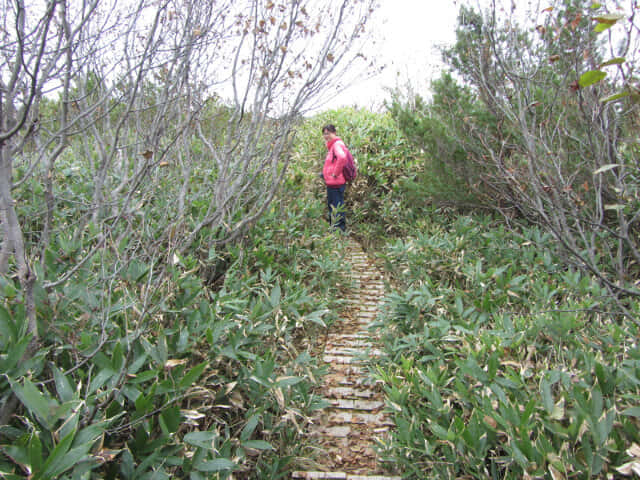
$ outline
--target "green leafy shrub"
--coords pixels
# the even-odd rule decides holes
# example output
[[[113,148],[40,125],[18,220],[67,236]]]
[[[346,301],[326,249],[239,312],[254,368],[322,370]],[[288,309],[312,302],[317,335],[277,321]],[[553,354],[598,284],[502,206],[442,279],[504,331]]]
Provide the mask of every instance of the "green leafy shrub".
[[[594,280],[564,266],[554,254],[551,238],[536,227],[523,228],[519,234],[505,231],[489,218],[460,217],[450,220],[434,218],[433,223],[425,222],[402,240],[391,240],[382,255],[399,288],[387,297],[385,311],[379,322],[386,353],[377,365],[378,377],[384,382],[388,409],[397,427],[385,456],[401,465],[412,478],[436,477],[441,478],[603,478],[634,458],[626,451],[640,439],[638,432],[638,372],[637,324],[630,318],[609,313],[611,297]]]
[[[431,82],[432,98],[428,101],[417,95],[405,100],[399,91],[395,91],[389,106],[389,111],[399,128],[422,152],[423,163],[412,185],[413,191],[408,204],[413,204],[418,194],[430,199],[435,205],[473,208],[478,208],[482,203],[478,193],[482,188],[482,169],[470,158],[470,152],[480,150],[480,145],[468,140],[469,122],[471,118],[482,124],[484,128],[495,128],[495,120],[477,100],[470,90],[458,84],[449,73],[443,73],[441,77]]]
[[[35,350],[25,357],[30,341],[20,289],[12,278],[0,277],[0,407],[17,404],[13,418],[0,428],[0,473],[7,478],[163,478],[278,478],[293,468],[293,459],[300,455],[299,429],[309,415],[324,404],[313,388],[321,373],[310,353],[315,346],[311,340],[335,318],[330,309],[343,267],[331,252],[331,238],[318,234],[318,226],[309,222],[302,203],[295,199],[289,209],[271,209],[241,244],[208,248],[205,235],[190,254],[171,253],[165,259],[139,253],[136,238],[123,238],[94,262],[86,262],[69,281],[49,289],[36,285],[37,317],[41,336]],[[43,260],[48,272],[67,267],[88,244],[74,238],[72,229],[58,231]],[[155,235],[153,210],[140,219],[140,236]],[[158,205],[167,205],[159,192]]]

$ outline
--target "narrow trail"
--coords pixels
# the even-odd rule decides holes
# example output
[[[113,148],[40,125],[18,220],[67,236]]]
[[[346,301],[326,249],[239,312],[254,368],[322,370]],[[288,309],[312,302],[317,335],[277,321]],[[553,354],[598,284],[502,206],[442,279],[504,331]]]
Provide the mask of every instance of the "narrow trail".
[[[373,449],[377,439],[382,439],[388,434],[392,424],[384,413],[384,394],[368,376],[363,366],[367,358],[380,354],[368,327],[376,318],[384,293],[384,285],[381,273],[367,257],[361,246],[352,238],[344,238],[347,257],[351,261],[353,286],[348,297],[348,306],[328,333],[322,360],[327,363],[330,372],[325,377],[321,390],[331,405],[315,417],[311,428],[307,433],[311,444],[326,454],[320,456],[314,471],[298,471],[293,473],[292,479],[399,480],[399,476],[385,476],[382,466]]]

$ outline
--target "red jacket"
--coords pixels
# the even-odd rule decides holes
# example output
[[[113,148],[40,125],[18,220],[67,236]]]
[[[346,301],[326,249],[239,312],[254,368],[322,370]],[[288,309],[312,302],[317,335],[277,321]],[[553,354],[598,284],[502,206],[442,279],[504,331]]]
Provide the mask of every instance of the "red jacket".
[[[323,175],[326,185],[330,187],[336,187],[344,185],[346,182],[342,172],[347,159],[344,142],[340,138],[336,138],[327,143],[328,152],[327,153],[323,169]]]

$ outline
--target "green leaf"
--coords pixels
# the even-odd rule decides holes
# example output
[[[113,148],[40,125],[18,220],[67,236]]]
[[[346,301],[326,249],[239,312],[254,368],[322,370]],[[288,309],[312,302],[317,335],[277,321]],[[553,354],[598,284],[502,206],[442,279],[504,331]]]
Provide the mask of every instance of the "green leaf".
[[[603,412],[604,402],[602,393],[599,389],[595,388],[591,391],[592,402],[591,407],[591,414],[594,419],[600,418]]]
[[[603,103],[618,100],[622,98],[624,98],[630,95],[630,92],[626,91],[625,92],[621,92],[604,98],[599,101]]]
[[[203,362],[194,367],[188,372],[184,376],[179,383],[179,387],[182,389],[188,388],[200,377],[207,366],[207,362]]]
[[[168,359],[168,348],[166,338],[163,330],[159,334],[157,344],[153,351],[155,355],[154,359],[158,362],[159,366],[164,367]]]
[[[614,370],[612,370],[609,366],[596,362],[595,365],[595,370],[596,376],[598,380],[598,384],[602,393],[607,396],[612,395],[615,389],[616,382]]]
[[[438,424],[434,422],[429,425],[431,430],[439,439],[451,441],[455,440],[455,436],[454,432],[450,432]]]
[[[613,24],[603,23],[599,23],[594,27],[594,31],[597,33],[601,33],[605,31],[613,26]]]
[[[49,454],[47,459],[43,467],[43,475],[46,477],[55,477],[72,467],[75,463],[75,459],[69,459],[65,460],[66,455],[72,444],[76,432],[73,430],[62,439]]]
[[[2,476],[3,480],[24,480],[24,475],[17,475],[9,473],[5,471],[0,470],[0,474],[4,475]]]
[[[214,446],[213,442],[218,436],[217,432],[211,431],[195,431],[189,433],[184,436],[183,440],[190,445],[209,450],[213,450]]]
[[[135,260],[130,263],[128,268],[124,275],[124,278],[133,283],[139,283],[145,276],[149,271],[150,267],[142,262]]]
[[[157,462],[159,458],[163,456],[164,454],[163,450],[158,449],[147,455],[137,466],[135,470],[135,474],[134,478],[135,478],[146,472],[149,467]],[[148,478],[147,476],[143,478]]]
[[[30,437],[28,447],[28,454],[29,464],[34,472],[40,472],[42,468],[43,459],[42,452],[42,445],[39,437],[37,433],[33,433]]]
[[[128,365],[128,374],[136,374],[147,362],[148,354],[140,352],[140,353],[136,352],[136,354],[132,361]]]
[[[522,468],[526,468],[529,464],[529,460],[518,447],[515,441],[511,441],[509,444],[513,458],[519,463]]]
[[[124,364],[124,356],[122,344],[118,341],[115,346],[111,355],[111,363],[112,369],[116,372],[120,372]]]
[[[2,445],[0,452],[10,459],[15,463],[23,467],[30,464],[28,448],[24,446],[12,445]]]
[[[457,313],[458,313],[461,317],[464,311],[464,307],[462,299],[460,295],[456,295],[455,301],[455,305]]]
[[[269,299],[271,306],[275,308],[276,307],[280,304],[281,300],[281,290],[280,286],[277,282],[276,284],[272,290],[270,295],[270,299]]]
[[[260,418],[259,414],[255,414],[250,417],[242,431],[240,436],[241,442],[249,439],[255,430],[259,422]]]
[[[274,449],[272,445],[268,442],[263,440],[248,440],[250,441],[242,442],[242,446],[246,448],[250,448],[258,450],[272,450]]]
[[[136,375],[135,377],[130,379],[129,383],[133,384],[137,384],[146,382],[157,378],[160,370],[149,370]]]
[[[616,23],[620,20],[626,17],[625,16],[624,14],[616,13],[618,14],[606,14],[600,15],[594,19],[600,23],[608,24],[612,25]]]
[[[488,364],[488,377],[490,381],[494,379],[498,369],[500,361],[499,360],[499,355],[497,351],[496,351],[492,353],[493,354],[489,357]]]
[[[163,422],[169,434],[176,433],[181,423],[180,413],[180,409],[178,405],[169,407],[161,413],[160,418]]]
[[[523,428],[524,427],[534,411],[536,406],[536,402],[534,398],[531,398],[527,404],[524,410],[521,415],[520,420],[520,424]]]
[[[310,313],[310,314],[304,316],[303,318],[321,326],[322,327],[326,328],[326,323],[322,318],[331,312],[327,309],[321,309],[323,310],[318,310]]]
[[[237,467],[236,463],[235,463],[228,459],[224,458],[218,458],[198,465],[194,468],[202,472],[217,472],[227,470],[232,470]]]
[[[597,175],[613,169],[621,166],[619,165],[621,164],[608,164],[599,168],[593,172],[593,175]]]
[[[2,357],[0,357],[0,363],[1,371],[8,372],[18,366],[16,370],[12,372],[15,377],[21,375],[28,370],[28,366],[21,362],[25,352],[31,340],[31,335],[22,337],[17,343],[11,344],[3,361]]]
[[[84,444],[90,444],[92,443],[106,432],[109,421],[101,421],[90,425],[79,431],[76,435],[74,446],[78,446]]]
[[[81,403],[80,401],[71,401],[59,404],[59,406],[51,408],[50,415],[55,419],[66,419],[71,418],[74,412],[75,411],[79,410]],[[51,404],[53,407],[53,402]],[[67,435],[62,435],[63,437]]]
[[[614,65],[618,65],[623,63],[627,60],[623,57],[615,57],[605,62],[600,65],[600,68],[607,66]]]
[[[630,416],[638,418],[640,418],[640,407],[631,407],[626,409],[621,412],[621,415]]]
[[[64,437],[68,435],[72,431],[76,431],[78,424],[80,415],[79,411],[82,410],[78,408],[76,412],[66,416],[63,424],[58,428],[57,433],[59,436]],[[79,401],[75,402],[69,402],[72,406],[76,408],[80,405]]]
[[[502,404],[507,404],[508,400],[506,394],[502,388],[496,383],[492,383],[490,386],[491,391],[493,392]]]
[[[51,367],[53,371],[54,375],[54,380],[58,396],[63,402],[67,402],[73,399],[74,392],[68,380],[62,371],[52,364]]]
[[[276,379],[276,383],[278,386],[285,387],[296,385],[304,380],[302,377],[290,376],[287,376],[283,377],[279,377]]]
[[[589,71],[581,75],[578,83],[579,83],[580,87],[586,87],[595,84],[603,79],[608,75],[604,72],[597,70],[592,70],[594,71]]]
[[[122,477],[126,479],[130,479],[134,477],[135,471],[134,459],[132,453],[128,449],[123,451],[123,452],[120,456],[120,470]]]
[[[93,393],[100,388],[104,386],[106,382],[114,376],[116,372],[110,369],[102,369],[92,380],[89,387],[89,393]]]
[[[51,417],[51,411],[58,407],[57,402],[44,396],[35,386],[30,380],[25,378],[23,387],[16,382],[9,380],[13,391],[19,399],[38,419],[48,430],[53,430],[55,419]],[[55,405],[50,408],[50,402]]]
[[[0,307],[0,338],[3,338],[3,342],[9,343],[17,339],[18,333],[10,314],[1,304]]]
[[[544,409],[550,414],[553,412],[554,407],[554,403],[551,391],[551,386],[553,385],[549,381],[545,375],[540,382],[540,392],[542,397]]]
[[[135,401],[135,408],[138,413],[143,414],[150,412],[153,408],[153,398],[152,394],[146,395],[141,394]]]

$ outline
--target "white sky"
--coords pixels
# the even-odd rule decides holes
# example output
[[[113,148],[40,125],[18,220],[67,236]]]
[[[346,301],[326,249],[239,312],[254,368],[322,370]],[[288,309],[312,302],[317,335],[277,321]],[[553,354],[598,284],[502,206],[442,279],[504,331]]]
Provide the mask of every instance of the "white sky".
[[[326,103],[322,108],[326,109],[356,105],[378,110],[389,96],[385,88],[403,87],[409,82],[414,90],[420,93],[426,92],[431,78],[437,78],[443,66],[436,48],[439,45],[451,45],[455,40],[455,29],[459,3],[455,0],[380,0],[380,6],[374,14],[370,27],[379,40],[375,48],[379,63],[387,66],[383,73],[371,79],[357,83]]]

